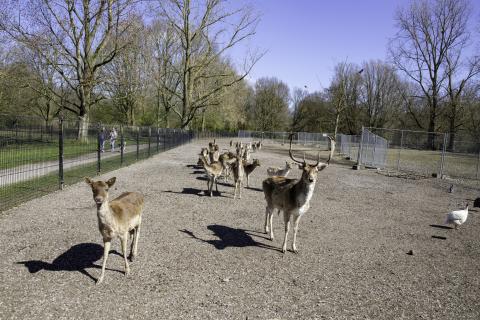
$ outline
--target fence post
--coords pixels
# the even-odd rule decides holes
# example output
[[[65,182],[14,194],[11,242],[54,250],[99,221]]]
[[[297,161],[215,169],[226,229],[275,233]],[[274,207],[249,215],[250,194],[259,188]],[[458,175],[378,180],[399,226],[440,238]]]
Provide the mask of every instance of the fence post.
[[[136,129],[136,160],[140,159],[139,158],[139,135],[140,129],[138,126]]]
[[[159,129],[157,126],[156,131],[156,149],[157,153],[159,152],[159,148],[160,138],[159,133]]]
[[[439,178],[442,178],[444,174],[445,157],[446,149],[447,133],[444,133],[443,136],[443,144],[442,149],[441,160],[440,171]]]
[[[101,170],[101,139],[100,134],[101,136],[101,130],[99,129],[97,133],[97,175],[99,175]]]
[[[59,187],[62,191],[63,190],[64,184],[64,170],[63,166],[64,156],[64,136],[63,119],[63,115],[60,115],[59,120],[60,118],[59,127]]]
[[[399,171],[400,163],[401,150],[403,149],[404,130],[401,130],[401,136],[400,147],[398,151],[397,162],[397,171]]]
[[[357,158],[357,166],[359,170],[362,162],[363,140],[364,136],[364,130],[365,132],[363,125],[362,128],[360,140],[360,143]]]
[[[120,129],[120,140],[121,138],[120,147],[120,151],[121,155],[120,159],[121,161],[121,165],[123,165],[124,161],[124,151],[125,147],[124,130],[122,126]]]
[[[148,130],[148,157],[152,156],[151,155],[151,127],[149,127]]]
[[[166,135],[167,129],[161,131],[163,131],[163,150],[165,153],[166,149]]]

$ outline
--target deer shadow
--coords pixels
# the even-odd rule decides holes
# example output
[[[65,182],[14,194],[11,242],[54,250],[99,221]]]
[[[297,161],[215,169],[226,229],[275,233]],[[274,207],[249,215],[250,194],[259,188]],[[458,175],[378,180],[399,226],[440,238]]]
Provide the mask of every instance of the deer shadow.
[[[447,229],[449,230],[454,228],[451,227],[442,225],[430,224],[432,225],[428,225],[431,227],[441,229]]]
[[[17,264],[21,264],[25,266],[30,273],[36,273],[42,270],[51,271],[77,271],[92,279],[93,281],[97,280],[85,269],[92,268],[102,268],[99,266],[93,263],[102,258],[104,249],[101,245],[93,243],[82,243],[73,246],[56,258],[50,263],[38,260],[22,261],[17,262]],[[113,250],[109,253],[120,255],[117,251]],[[120,270],[107,269],[107,270],[121,272]]]
[[[164,191],[163,192],[167,193],[180,194],[195,195],[200,197],[209,196],[208,191],[195,188],[182,188],[184,189],[180,192],[170,190]],[[216,190],[212,190],[212,195],[218,197],[227,197],[223,195],[222,196],[221,192],[217,192]]]
[[[218,180],[220,179],[217,179],[216,183],[219,185],[229,187],[234,187],[231,184],[219,181]],[[200,177],[196,177],[197,180],[208,181],[209,179],[209,178],[202,176]]]
[[[259,188],[251,187],[246,187],[244,188],[250,190],[254,191],[263,192],[263,189]]]
[[[253,239],[251,234],[247,232],[247,230],[237,228],[233,228],[226,226],[214,224],[207,226],[207,229],[211,230],[218,239],[212,240],[208,240],[202,239],[194,235],[194,233],[186,229],[180,230],[179,231],[186,234],[192,238],[199,241],[212,245],[218,250],[223,250],[230,247],[247,247],[252,246],[281,252],[280,248],[277,248],[258,242]]]

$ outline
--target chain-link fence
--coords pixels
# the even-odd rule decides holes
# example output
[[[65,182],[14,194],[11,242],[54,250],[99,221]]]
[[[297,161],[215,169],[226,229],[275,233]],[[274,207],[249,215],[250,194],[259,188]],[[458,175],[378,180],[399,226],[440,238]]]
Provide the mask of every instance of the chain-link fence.
[[[449,133],[444,133],[378,128],[367,128],[368,131],[386,140],[388,144],[385,161],[385,168],[401,172],[407,172],[420,175],[427,177],[446,177],[470,179],[480,179],[480,142],[457,140],[453,142],[454,147],[452,151],[448,149]]]
[[[276,143],[284,144],[289,142],[291,132],[273,132],[251,131],[240,130],[238,133],[238,138],[243,139],[248,139],[254,141],[262,141],[263,144]],[[296,144],[307,145],[323,148],[329,148],[329,142],[328,135],[325,133],[323,133],[295,132],[293,135],[292,143]]]
[[[189,142],[193,139],[212,138],[234,135],[221,132],[217,133],[188,131],[179,129],[171,129],[148,127],[110,126],[98,124],[90,124],[86,129],[81,131],[78,121],[60,120],[56,119],[48,123],[34,117],[0,116],[0,211],[28,200],[62,188],[66,185],[78,182],[85,176],[92,176],[113,170]]]
[[[385,168],[387,165],[387,159],[389,144],[388,140],[385,139],[366,128],[362,128],[362,135],[353,135],[337,134],[337,144],[339,147],[339,153],[346,157],[348,160],[356,161],[358,165],[363,165],[368,167],[381,168]]]

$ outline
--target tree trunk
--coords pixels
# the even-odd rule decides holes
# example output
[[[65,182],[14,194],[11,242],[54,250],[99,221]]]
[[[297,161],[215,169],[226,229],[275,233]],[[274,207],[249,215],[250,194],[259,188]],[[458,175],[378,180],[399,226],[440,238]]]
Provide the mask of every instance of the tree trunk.
[[[79,115],[79,123],[77,139],[80,141],[84,142],[88,142],[88,134],[89,122],[89,118],[87,113],[82,114],[84,115]]]
[[[449,120],[449,138],[447,150],[451,152],[454,152],[454,147],[455,149],[454,143],[456,131],[456,126],[455,128],[456,122],[456,118],[454,114]]]
[[[432,103],[430,112],[428,130],[427,146],[432,150],[435,150],[435,142],[436,138],[434,132],[435,132],[436,116],[437,105],[437,101],[436,97],[432,97]]]
[[[205,108],[202,112],[202,118],[201,131],[204,132],[205,130]]]

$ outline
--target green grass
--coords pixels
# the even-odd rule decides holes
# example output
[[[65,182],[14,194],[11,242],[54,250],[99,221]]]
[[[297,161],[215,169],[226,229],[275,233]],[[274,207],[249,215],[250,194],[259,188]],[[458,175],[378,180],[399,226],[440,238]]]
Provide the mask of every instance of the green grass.
[[[60,189],[58,170],[53,173],[26,181],[13,184],[0,188],[0,210],[5,210],[19,204],[27,201],[47,194]],[[131,152],[124,155],[124,161],[122,166],[119,155],[102,161],[101,166],[101,174],[132,164],[148,157],[148,150],[141,150],[137,161],[136,152]],[[64,172],[64,185],[70,185],[81,181],[85,176],[89,176],[93,177],[97,175],[97,161],[70,169]],[[154,155],[156,149],[152,149],[151,155]]]
[[[0,149],[0,169],[6,169],[29,164],[50,161],[58,161],[59,147],[58,142],[39,142],[5,146]],[[64,158],[67,159],[73,158],[90,153],[95,153],[97,150],[97,142],[94,141],[86,143],[73,140],[66,140],[64,143]]]

